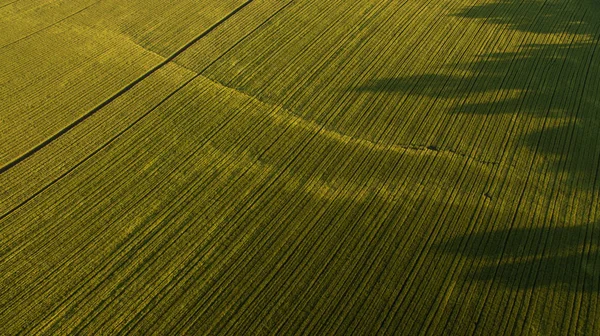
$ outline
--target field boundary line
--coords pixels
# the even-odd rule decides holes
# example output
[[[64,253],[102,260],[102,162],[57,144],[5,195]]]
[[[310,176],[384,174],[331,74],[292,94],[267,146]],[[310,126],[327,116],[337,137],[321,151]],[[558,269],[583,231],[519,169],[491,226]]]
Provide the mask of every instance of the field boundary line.
[[[0,6],[0,9],[4,8],[13,4],[21,0],[16,0],[11,2],[10,2],[4,5]]]
[[[330,138],[343,142],[351,144],[352,143],[379,151],[384,151],[399,152],[403,151],[424,152],[435,152],[444,153],[472,159],[475,162],[484,165],[498,165],[500,161],[484,160],[452,148],[440,148],[436,146],[424,144],[411,144],[407,143],[395,144],[385,144],[339,132],[323,126],[323,133]],[[209,81],[215,85],[235,92],[255,102],[268,108],[272,108],[277,110],[276,114],[283,114],[281,117],[291,121],[296,120],[299,122],[298,127],[308,130],[321,127],[318,123],[313,120],[305,119],[293,110],[278,104],[267,102],[252,94],[244,92],[237,88],[226,85],[199,73],[195,73],[199,76]],[[185,70],[194,71],[192,70],[184,67]]]
[[[89,111],[78,118],[51,136],[28,151],[9,162],[0,168],[0,174],[4,173],[13,167],[30,157],[37,152],[93,115],[101,109],[117,99],[130,89],[138,84],[155,72],[172,61],[178,56],[194,44],[214,30],[234,15],[250,4],[254,0],[248,0],[243,3],[190,41],[152,68],[108,98],[97,105]]]
[[[67,20],[72,17],[81,13],[102,1],[103,0],[98,0],[89,5],[58,20],[42,28],[30,33],[4,45],[0,46],[0,49],[3,49],[19,42],[27,39],[45,30],[53,27]]]
[[[215,85],[224,89],[233,90],[244,96],[267,106],[264,102],[258,101],[256,97],[251,96],[245,93],[226,86],[207,77],[201,74],[219,59],[226,54],[236,46],[243,40],[253,33],[266,22],[279,13],[293,2],[291,1],[280,8],[267,19],[237,42],[221,55],[214,60],[202,70],[197,72],[180,64],[175,60],[170,63],[173,65],[191,73],[194,76],[188,80],[172,92],[149,111],[129,125],[124,129],[79,162],[51,182],[40,189],[25,200],[6,212],[0,215],[0,220],[5,218],[19,208],[27,203],[66,176],[98,153],[106,148],[110,144],[126,132],[161,105],[167,101],[171,97],[190,83],[200,77],[211,82]],[[269,105],[270,108],[274,107]]]

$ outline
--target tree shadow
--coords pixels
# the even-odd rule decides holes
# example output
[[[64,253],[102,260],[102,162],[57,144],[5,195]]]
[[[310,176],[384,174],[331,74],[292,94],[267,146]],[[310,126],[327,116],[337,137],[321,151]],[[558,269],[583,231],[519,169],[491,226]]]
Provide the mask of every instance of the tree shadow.
[[[483,25],[495,25],[524,37],[521,43],[506,51],[497,51],[481,54],[467,62],[448,63],[438,72],[402,77],[375,78],[355,90],[363,92],[386,92],[412,96],[444,99],[450,103],[441,107],[445,113],[459,115],[492,116],[485,121],[494,123],[498,117],[512,116],[511,120],[523,119],[522,127],[515,128],[512,144],[529,148],[540,161],[532,169],[544,169],[550,180],[561,179],[573,193],[568,197],[576,197],[580,191],[596,193],[598,189],[596,182],[600,157],[600,47],[600,2],[589,0],[560,0],[540,1],[499,0],[459,10],[454,16],[472,20],[485,20]],[[510,288],[521,289],[558,285],[573,291],[600,291],[600,239],[598,235],[598,223],[579,225],[564,222],[564,226],[504,229],[460,236],[441,243],[436,248],[442,253],[464,256],[473,264],[465,276],[475,280],[499,282]],[[525,37],[534,36],[547,43],[533,43]]]
[[[600,129],[600,51],[597,47],[600,33],[600,2],[566,0],[538,1],[501,0],[463,9],[452,15],[473,20],[485,20],[485,25],[494,25],[528,34],[545,34],[542,39],[548,43],[521,43],[516,50],[481,54],[470,61],[446,64],[439,72],[400,77],[372,79],[356,89],[360,92],[384,92],[451,100],[450,104],[443,107],[443,111],[452,114],[467,114],[485,116],[511,115],[521,119],[536,118],[534,126],[514,135],[515,143],[528,147],[550,165],[549,172],[567,172],[567,178],[574,182],[581,177],[590,181],[595,179],[600,151],[600,133],[594,130]],[[586,186],[577,181],[578,188],[592,188],[591,183]]]
[[[600,241],[592,234],[598,230],[598,223],[566,227],[521,228],[513,229],[503,229],[490,232],[467,234],[448,240],[435,247],[443,253],[463,255],[477,263],[478,266],[464,276],[479,281],[497,281],[508,287],[519,289],[550,286],[556,284],[573,291],[598,291],[600,279]]]
[[[557,44],[539,45],[534,44],[522,46],[522,50],[518,52],[497,53],[484,55],[471,62],[450,64],[447,68],[471,72],[465,75],[425,74],[404,77],[375,79],[356,89],[357,91],[390,92],[406,93],[411,95],[447,98],[455,98],[474,97],[481,94],[508,91],[517,92],[510,98],[504,98],[499,100],[474,102],[461,102],[451,107],[448,111],[453,113],[496,114],[508,114],[517,112],[524,99],[534,99],[543,103],[526,107],[526,112],[541,115],[549,113],[560,116],[557,106],[548,106],[549,101],[563,101],[575,90],[578,83],[556,80],[548,70],[556,69],[558,65],[563,68],[563,73],[574,72],[584,61],[571,55],[575,49],[587,49],[589,44],[577,43],[570,46]],[[583,96],[585,107],[600,108],[600,101]],[[598,65],[592,64],[590,71],[598,71]],[[553,79],[556,86],[547,86],[544,84],[552,84]]]
[[[579,14],[583,14],[582,10],[598,10],[600,7],[594,0],[572,1],[571,3],[582,7],[575,7],[569,6],[569,1],[556,0],[554,1],[531,1],[525,2],[517,0],[501,0],[495,2],[474,6],[470,8],[465,8],[454,15],[471,19],[486,19],[489,24],[507,25],[511,29],[545,34],[554,33],[570,33],[579,34],[583,30],[588,31],[593,27],[590,21],[583,22],[576,19],[567,19],[565,18],[575,17]],[[526,8],[533,11],[539,11],[538,15],[532,16],[525,10]]]

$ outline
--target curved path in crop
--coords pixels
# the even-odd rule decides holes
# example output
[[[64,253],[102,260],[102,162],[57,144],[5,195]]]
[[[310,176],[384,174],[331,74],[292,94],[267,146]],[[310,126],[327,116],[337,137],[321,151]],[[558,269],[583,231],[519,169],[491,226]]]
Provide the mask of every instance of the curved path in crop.
[[[600,168],[600,4],[593,0],[362,0],[358,1],[276,0],[179,1],[167,6],[163,1],[65,0],[0,0],[0,323],[4,334],[72,333],[77,334],[424,334],[536,334],[600,334],[600,184],[597,180]]]

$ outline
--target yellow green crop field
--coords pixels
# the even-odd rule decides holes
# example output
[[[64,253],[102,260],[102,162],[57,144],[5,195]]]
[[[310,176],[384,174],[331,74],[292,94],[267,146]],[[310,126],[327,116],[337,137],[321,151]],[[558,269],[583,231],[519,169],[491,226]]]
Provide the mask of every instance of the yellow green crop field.
[[[600,0],[0,0],[0,334],[163,335],[349,334],[372,335],[600,335],[600,113]]]

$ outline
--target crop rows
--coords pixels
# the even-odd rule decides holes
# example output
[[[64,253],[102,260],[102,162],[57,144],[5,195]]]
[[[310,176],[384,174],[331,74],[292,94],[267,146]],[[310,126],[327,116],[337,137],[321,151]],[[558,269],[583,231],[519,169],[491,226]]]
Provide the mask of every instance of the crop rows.
[[[164,58],[140,45],[143,41],[135,41],[126,34],[142,22],[152,22],[143,16],[135,19],[108,20],[110,24],[102,23],[113,13],[106,8],[115,8],[115,4],[99,2],[65,20],[58,19],[59,23],[14,44],[0,48],[2,67],[0,82],[4,84],[1,90],[3,98],[1,107],[4,111],[0,133],[2,148],[0,163],[4,166],[31,148],[49,138],[78,117],[93,108],[161,62]],[[166,23],[173,22],[170,28],[175,32],[183,28],[179,25],[193,23],[195,28],[167,44],[159,38],[170,32],[155,33],[157,38],[152,39],[150,30],[144,38],[155,47],[169,52],[164,57],[175,51],[171,43],[176,43],[180,46],[192,39],[182,40],[189,34],[198,35],[224,16],[242,2],[220,2],[212,13],[202,20],[191,18],[174,21],[168,17],[160,16]],[[56,14],[52,5],[47,9],[43,6],[35,12],[39,21],[46,16],[53,18]],[[9,35],[14,24],[5,29]],[[145,6],[146,2],[138,2],[138,6]],[[129,8],[131,12],[140,13],[134,8]],[[196,3],[190,0],[188,4]]]
[[[0,172],[0,323],[6,333],[149,334],[331,333],[388,334],[594,334],[598,332],[600,277],[598,199],[600,78],[599,71],[600,7],[574,0],[440,1],[374,1],[258,0],[203,3],[216,11],[210,15],[186,1],[171,8],[158,1],[143,6],[104,1],[38,34],[0,50],[15,63],[2,78],[21,94],[2,100],[11,110],[1,118],[39,136],[3,143],[2,164],[21,154],[22,159]],[[85,34],[87,42],[100,44],[130,36],[142,51],[119,57],[129,41],[111,49],[93,48],[78,64],[69,59],[52,61],[24,48],[38,48],[55,28],[75,41]],[[41,92],[53,96],[39,111],[20,105]],[[95,61],[104,56],[109,63],[129,65],[98,77]],[[23,157],[25,152],[59,129],[65,130]],[[53,92],[71,72],[78,82]],[[25,69],[37,69],[19,82],[9,82]],[[104,28],[116,35],[114,40],[93,35]],[[130,12],[138,16],[125,26],[120,23]],[[56,52],[68,55],[78,49],[66,46]],[[156,21],[141,20],[159,12]],[[41,57],[48,65],[31,65]],[[8,140],[15,134],[1,131]]]

